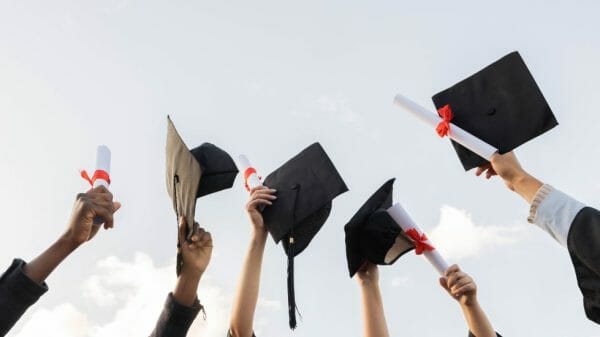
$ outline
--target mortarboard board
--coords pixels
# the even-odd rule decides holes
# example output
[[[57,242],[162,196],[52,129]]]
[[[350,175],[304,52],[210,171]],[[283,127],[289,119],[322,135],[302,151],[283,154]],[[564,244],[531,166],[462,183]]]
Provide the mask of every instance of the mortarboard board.
[[[441,116],[443,110],[450,109],[452,123],[498,149],[501,154],[508,152],[553,128],[558,124],[549,106],[544,98],[533,77],[518,52],[512,52],[468,78],[441,92],[434,95],[432,99]],[[487,161],[459,144],[453,141],[453,145],[465,170],[484,165]]]
[[[168,193],[172,200],[174,209],[178,219],[181,216],[185,217],[188,228],[187,240],[193,233],[196,225],[194,219],[196,202],[197,198],[231,187],[238,172],[237,168],[232,158],[224,151],[211,143],[204,143],[190,151],[186,146],[169,117],[167,117],[168,122],[167,131],[166,156],[166,183]],[[177,270],[179,275],[181,265],[180,256],[178,256]]]
[[[381,265],[388,265],[392,264],[405,253],[415,248],[411,240],[407,238],[400,226],[393,220],[387,211],[392,205],[394,179],[390,179],[379,188],[361,207],[345,226],[346,242],[346,253],[350,277],[356,273],[366,261]]]
[[[277,169],[264,179],[264,185],[277,190],[277,199],[271,206],[265,207],[262,213],[265,224],[276,243],[282,240],[284,249],[288,257],[288,304],[290,323],[292,329],[296,328],[296,320],[295,315],[296,309],[294,287],[294,257],[301,253],[308,245],[326,221],[331,211],[333,198],[349,190],[332,162],[319,143],[314,143]]]

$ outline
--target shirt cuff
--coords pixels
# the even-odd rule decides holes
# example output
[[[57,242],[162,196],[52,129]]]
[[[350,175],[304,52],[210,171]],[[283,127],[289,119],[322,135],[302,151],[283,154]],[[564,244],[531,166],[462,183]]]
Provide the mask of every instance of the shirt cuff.
[[[545,231],[564,247],[567,247],[567,238],[572,223],[575,217],[586,205],[545,183],[536,193],[530,209],[530,214],[528,218],[528,222],[533,223]]]

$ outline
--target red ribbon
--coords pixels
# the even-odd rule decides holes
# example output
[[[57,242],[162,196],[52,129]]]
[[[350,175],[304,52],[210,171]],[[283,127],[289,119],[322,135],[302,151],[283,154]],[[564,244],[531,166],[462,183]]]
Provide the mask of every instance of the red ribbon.
[[[256,169],[252,167],[250,167],[246,169],[244,173],[244,185],[247,191],[250,192],[250,188],[248,184],[248,180],[251,175],[257,173]],[[258,178],[261,179],[261,177]]]
[[[415,246],[415,251],[417,255],[421,255],[424,251],[432,251],[436,248],[427,243],[428,239],[425,233],[419,234],[417,230],[415,228],[411,228],[411,229],[405,232],[410,239],[412,239]]]
[[[106,181],[109,185],[110,183],[110,178],[109,173],[103,170],[96,170],[91,178],[89,176],[87,172],[88,171],[82,170],[81,173],[81,177],[85,180],[93,187],[96,180],[100,179]]]
[[[447,136],[450,130],[450,123],[453,118],[453,114],[451,108],[449,104],[442,106],[438,111],[438,114],[442,117],[442,121],[437,125],[436,130],[439,136],[443,137]]]

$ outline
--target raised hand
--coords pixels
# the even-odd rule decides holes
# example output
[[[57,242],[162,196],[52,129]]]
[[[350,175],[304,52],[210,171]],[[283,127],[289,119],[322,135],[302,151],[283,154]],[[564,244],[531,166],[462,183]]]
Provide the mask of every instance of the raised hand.
[[[104,229],[114,228],[113,214],[122,206],[119,202],[114,202],[112,193],[103,186],[99,186],[85,193],[78,194],[74,204],[73,209],[66,232],[63,235],[64,239],[75,247],[76,247],[92,239],[96,234],[101,226],[94,224],[94,218],[101,217],[104,221]]]
[[[259,186],[254,188],[250,192],[250,198],[246,206],[246,210],[249,216],[254,229],[260,231],[266,231],[266,230],[261,212],[261,207],[265,207],[271,205],[273,201],[278,198],[274,195],[277,191],[264,186]]]

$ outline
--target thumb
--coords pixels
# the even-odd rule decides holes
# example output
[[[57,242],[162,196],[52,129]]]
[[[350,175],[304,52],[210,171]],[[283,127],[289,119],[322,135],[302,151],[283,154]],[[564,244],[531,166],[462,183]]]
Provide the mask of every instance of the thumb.
[[[122,206],[123,205],[119,202],[113,202],[114,210],[114,212],[118,211]]]
[[[450,291],[447,284],[447,279],[443,277],[440,277],[439,279],[439,283],[441,287],[445,289],[446,291],[450,293]]]
[[[178,241],[182,246],[185,242],[185,240],[187,228],[187,224],[186,220],[184,216],[181,216],[179,220],[178,240]]]

